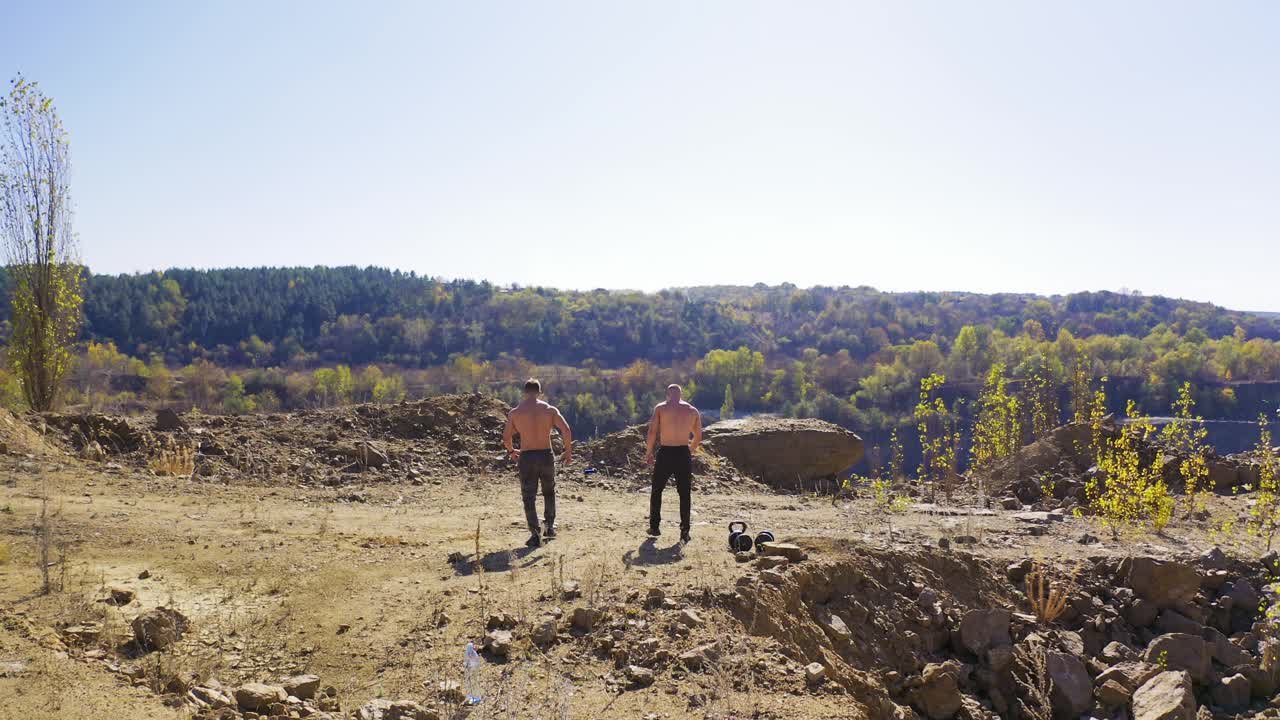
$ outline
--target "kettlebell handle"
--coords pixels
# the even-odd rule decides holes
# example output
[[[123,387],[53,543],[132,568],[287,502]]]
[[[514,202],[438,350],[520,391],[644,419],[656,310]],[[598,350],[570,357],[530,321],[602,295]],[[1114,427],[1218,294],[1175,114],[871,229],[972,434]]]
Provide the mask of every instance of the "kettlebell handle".
[[[733,521],[735,522],[730,522],[728,528],[731,533],[734,532],[745,533],[747,528],[747,523],[740,521]],[[735,531],[735,527],[740,528]]]

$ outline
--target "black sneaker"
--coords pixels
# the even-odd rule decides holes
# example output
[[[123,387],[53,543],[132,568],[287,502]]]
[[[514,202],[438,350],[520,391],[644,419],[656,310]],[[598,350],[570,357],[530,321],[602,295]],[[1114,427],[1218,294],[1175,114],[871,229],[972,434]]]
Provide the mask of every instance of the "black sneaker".
[[[661,535],[660,530],[658,526],[653,526],[651,525],[648,530],[648,536],[653,537],[657,537]]]
[[[553,526],[547,526],[543,532],[543,538],[547,539],[556,538],[556,532]]]
[[[682,530],[680,537],[680,543],[685,544],[691,542],[691,536],[689,530]]]
[[[541,538],[539,533],[534,532],[530,537],[526,543],[526,547],[535,548],[541,546]]]

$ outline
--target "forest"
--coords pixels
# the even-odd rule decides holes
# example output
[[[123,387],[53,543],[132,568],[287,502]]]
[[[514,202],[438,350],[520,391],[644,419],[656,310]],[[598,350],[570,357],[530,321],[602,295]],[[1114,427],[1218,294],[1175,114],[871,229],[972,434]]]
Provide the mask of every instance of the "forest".
[[[391,402],[443,392],[483,390],[514,400],[523,378],[536,374],[579,434],[589,436],[643,421],[669,381],[685,384],[693,401],[712,416],[763,413],[824,418],[881,440],[896,428],[909,435],[922,379],[944,377],[939,394],[963,416],[993,366],[1002,366],[1012,389],[1044,385],[1065,396],[1074,375],[1108,379],[1118,408],[1131,399],[1151,415],[1167,411],[1183,383],[1191,382],[1198,411],[1206,417],[1254,419],[1267,393],[1239,397],[1239,388],[1280,381],[1280,317],[1136,293],[1085,292],[1061,296],[948,292],[883,292],[867,287],[724,286],[672,289],[654,293],[611,290],[573,291],[432,278],[379,268],[319,267],[164,271],[129,275],[87,275],[81,352],[65,396],[66,405],[135,413],[160,404],[212,413],[273,412],[351,402]],[[0,401],[20,406],[12,376],[0,377]]]

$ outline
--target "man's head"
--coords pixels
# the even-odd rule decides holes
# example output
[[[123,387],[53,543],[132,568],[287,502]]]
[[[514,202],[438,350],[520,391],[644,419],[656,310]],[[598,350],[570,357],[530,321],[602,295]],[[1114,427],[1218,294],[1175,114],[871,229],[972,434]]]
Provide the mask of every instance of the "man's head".
[[[666,388],[666,397],[669,402],[676,403],[680,402],[682,398],[682,389],[680,385],[673,383]]]
[[[531,378],[524,384],[524,393],[526,398],[535,399],[541,394],[541,383],[536,379]]]

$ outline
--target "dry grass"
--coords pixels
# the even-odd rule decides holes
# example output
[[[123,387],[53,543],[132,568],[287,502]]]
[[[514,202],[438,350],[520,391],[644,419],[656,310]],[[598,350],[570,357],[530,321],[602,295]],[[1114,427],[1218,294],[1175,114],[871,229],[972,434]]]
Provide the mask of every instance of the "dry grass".
[[[1079,563],[1074,567],[1065,583],[1054,583],[1049,579],[1046,565],[1036,560],[1025,579],[1025,590],[1033,612],[1041,623],[1051,623],[1063,614],[1069,597],[1076,587],[1076,580],[1080,570]]]
[[[177,445],[170,447],[164,447],[159,449],[148,462],[148,466],[155,474],[163,476],[188,477],[194,473],[195,465],[195,448],[185,445]]]
[[[0,565],[5,565],[10,561],[12,556],[9,544],[5,541],[0,541]]]

